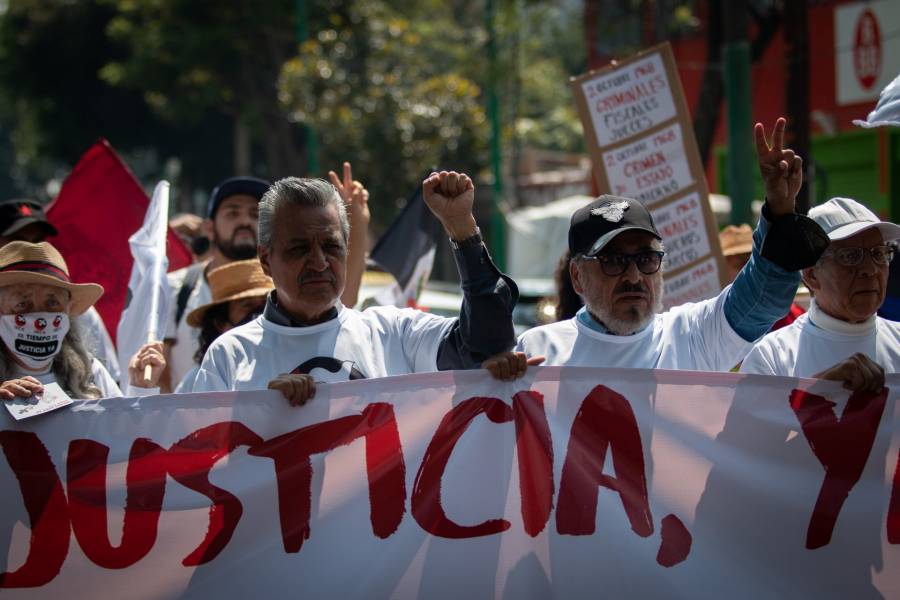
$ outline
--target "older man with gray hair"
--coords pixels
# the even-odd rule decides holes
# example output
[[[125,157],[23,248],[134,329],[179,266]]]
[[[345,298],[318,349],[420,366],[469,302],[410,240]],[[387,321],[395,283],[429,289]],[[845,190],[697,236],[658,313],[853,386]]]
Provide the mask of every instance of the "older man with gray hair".
[[[885,297],[889,266],[895,254],[894,241],[900,238],[900,226],[880,220],[872,211],[852,199],[834,198],[812,209],[809,214],[827,233],[831,244],[814,266],[803,270],[802,277],[813,296],[809,311],[789,326],[765,336],[751,351],[742,364],[741,372],[841,380],[851,390],[877,392],[884,386],[884,371],[895,372],[900,368],[900,324],[883,319],[875,314]]]
[[[192,391],[278,389],[293,404],[303,404],[315,394],[315,381],[331,382],[405,374],[415,372],[479,367],[486,359],[513,346],[515,338],[511,314],[517,298],[516,284],[501,274],[490,259],[473,216],[474,186],[466,175],[453,172],[432,173],[423,183],[424,200],[449,235],[461,278],[464,301],[459,319],[449,319],[410,309],[376,307],[360,312],[342,306],[339,300],[346,281],[349,225],[344,205],[332,184],[316,179],[287,178],[274,183],[259,204],[259,257],[264,270],[275,283],[262,316],[225,333],[208,348]]]

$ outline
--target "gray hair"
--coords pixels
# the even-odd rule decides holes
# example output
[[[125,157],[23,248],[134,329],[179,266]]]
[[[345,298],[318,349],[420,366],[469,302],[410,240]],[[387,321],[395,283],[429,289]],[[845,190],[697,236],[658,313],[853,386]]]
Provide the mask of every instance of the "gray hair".
[[[273,243],[273,234],[276,210],[282,205],[287,204],[298,206],[327,207],[332,205],[336,208],[339,218],[344,241],[348,241],[350,225],[344,203],[334,186],[330,183],[322,179],[288,177],[276,181],[265,193],[259,203],[258,244],[271,250]]]
[[[62,342],[60,352],[53,360],[52,371],[58,384],[71,396],[76,399],[95,399],[101,397],[102,392],[93,380],[92,369],[92,362],[93,358],[87,350],[82,338],[80,328],[75,317],[70,317],[70,329]],[[6,381],[12,374],[14,365],[5,344],[0,352],[0,381]]]

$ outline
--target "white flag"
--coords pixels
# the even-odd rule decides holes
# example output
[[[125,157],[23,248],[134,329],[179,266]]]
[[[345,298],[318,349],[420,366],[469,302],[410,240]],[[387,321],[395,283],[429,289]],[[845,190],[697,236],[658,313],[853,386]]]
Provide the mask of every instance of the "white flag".
[[[400,307],[416,307],[418,299],[429,278],[434,262],[436,252],[434,246],[423,255],[417,259],[411,275],[405,285],[396,283],[373,296],[371,300],[378,305],[392,305]]]
[[[900,74],[891,83],[882,90],[879,100],[874,110],[869,113],[867,120],[853,120],[855,125],[867,128],[883,126],[891,126],[896,127],[900,126]]]
[[[128,362],[140,347],[149,341],[158,340],[164,332],[164,323],[167,314],[170,294],[167,277],[168,261],[166,253],[166,241],[168,221],[169,183],[161,180],[156,186],[142,226],[129,239],[133,261],[125,307],[121,315],[117,331],[118,360],[121,366],[121,385],[124,390],[128,382]]]

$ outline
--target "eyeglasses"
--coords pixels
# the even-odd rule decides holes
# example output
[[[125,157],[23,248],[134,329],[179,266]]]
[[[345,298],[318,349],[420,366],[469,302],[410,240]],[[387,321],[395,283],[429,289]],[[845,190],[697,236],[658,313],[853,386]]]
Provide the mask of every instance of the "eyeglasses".
[[[862,263],[867,253],[871,256],[873,262],[877,265],[882,266],[886,266],[890,264],[895,254],[895,248],[890,245],[878,245],[870,248],[854,247],[848,247],[831,250],[827,250],[822,256],[833,256],[836,262],[840,265],[848,267],[855,267]]]
[[[617,276],[623,274],[633,262],[641,273],[647,275],[653,274],[659,271],[665,252],[661,251],[643,251],[632,254],[618,253],[602,253],[595,256],[582,255],[582,260],[597,260],[603,273],[608,276]]]

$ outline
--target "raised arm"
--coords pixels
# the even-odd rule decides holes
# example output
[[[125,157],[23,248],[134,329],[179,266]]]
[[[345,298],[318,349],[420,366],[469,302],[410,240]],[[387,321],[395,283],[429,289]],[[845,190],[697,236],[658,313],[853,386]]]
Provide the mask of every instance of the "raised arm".
[[[370,213],[368,205],[369,193],[362,183],[353,179],[351,166],[349,162],[343,162],[343,178],[339,178],[333,170],[328,173],[332,183],[337,189],[346,206],[350,225],[350,231],[348,243],[347,276],[344,291],[341,296],[342,304],[351,308],[357,304],[360,287],[366,264],[366,256],[368,248],[368,228],[370,220]]]
[[[424,201],[442,224],[454,249],[454,256],[460,276],[463,301],[459,319],[446,334],[439,347],[436,366],[442,370],[478,368],[488,358],[513,347],[515,343],[515,334],[511,314],[519,295],[514,281],[502,275],[492,261],[482,239],[473,214],[475,188],[470,178],[464,174],[443,171],[431,174],[423,183]]]
[[[755,125],[754,134],[759,169],[765,185],[766,199],[758,227],[753,236],[754,243],[750,259],[735,279],[725,300],[724,309],[726,318],[733,329],[746,341],[754,341],[769,331],[773,324],[788,312],[800,280],[800,270],[814,264],[828,245],[827,236],[814,221],[795,212],[795,200],[802,184],[802,159],[791,150],[784,148],[785,119],[780,118],[776,121],[770,144],[767,138],[765,128],[760,122]]]

